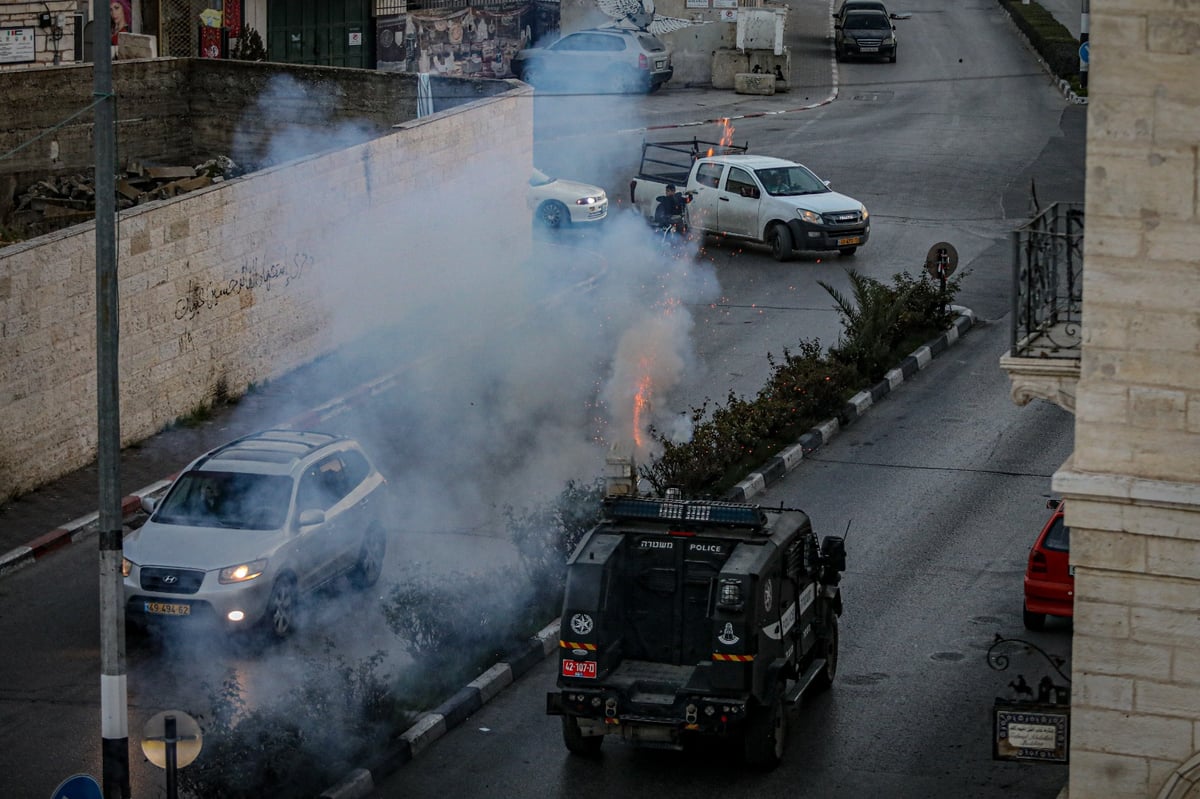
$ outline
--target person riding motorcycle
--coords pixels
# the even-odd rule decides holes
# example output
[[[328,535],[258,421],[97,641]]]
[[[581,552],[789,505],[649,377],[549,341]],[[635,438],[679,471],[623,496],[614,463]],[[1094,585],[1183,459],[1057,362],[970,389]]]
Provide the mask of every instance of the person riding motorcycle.
[[[665,190],[667,194],[656,197],[657,205],[655,210],[654,219],[656,226],[665,227],[675,224],[682,230],[686,226],[684,222],[687,200],[685,196],[677,192],[675,184],[667,184]]]

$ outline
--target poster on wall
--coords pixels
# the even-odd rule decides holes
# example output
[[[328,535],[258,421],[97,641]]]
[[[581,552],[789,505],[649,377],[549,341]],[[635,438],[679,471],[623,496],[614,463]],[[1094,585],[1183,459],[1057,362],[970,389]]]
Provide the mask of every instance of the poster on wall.
[[[114,0],[109,3],[111,26],[112,44],[117,46],[120,32],[132,32],[132,0]]]
[[[686,5],[687,8],[707,9],[711,6],[709,0],[687,0]]]
[[[471,77],[497,78],[510,76],[511,57],[531,40],[532,4],[487,8],[431,9],[378,18],[377,23],[377,61],[380,70]]]
[[[0,63],[29,63],[35,61],[35,27],[13,27],[11,28],[0,28]]]

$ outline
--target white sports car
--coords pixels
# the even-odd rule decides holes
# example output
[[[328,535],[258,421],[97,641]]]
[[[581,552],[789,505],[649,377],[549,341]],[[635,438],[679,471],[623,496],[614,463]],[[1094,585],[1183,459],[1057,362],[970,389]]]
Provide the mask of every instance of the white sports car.
[[[606,193],[602,188],[578,182],[553,178],[535,168],[529,182],[527,204],[534,213],[535,221],[547,227],[556,229],[572,224],[601,222],[607,215],[608,203]]]

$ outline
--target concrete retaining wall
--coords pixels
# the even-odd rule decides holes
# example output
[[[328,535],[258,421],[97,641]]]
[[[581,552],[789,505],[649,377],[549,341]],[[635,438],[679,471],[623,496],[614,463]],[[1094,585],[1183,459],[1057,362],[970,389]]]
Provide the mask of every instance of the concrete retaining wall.
[[[517,89],[400,125],[387,135],[320,155],[310,156],[170,200],[137,207],[120,214],[118,237],[120,304],[120,394],[122,441],[126,444],[145,438],[223,391],[236,396],[250,384],[274,378],[387,321],[389,279],[401,274],[417,285],[423,273],[440,274],[481,248],[505,254],[505,263],[522,263],[530,250],[530,218],[523,195],[532,165],[532,104],[529,89]],[[89,223],[0,250],[0,431],[0,497],[23,492],[93,460],[96,446],[94,223]],[[476,221],[468,235],[440,238],[434,232],[452,208]]]

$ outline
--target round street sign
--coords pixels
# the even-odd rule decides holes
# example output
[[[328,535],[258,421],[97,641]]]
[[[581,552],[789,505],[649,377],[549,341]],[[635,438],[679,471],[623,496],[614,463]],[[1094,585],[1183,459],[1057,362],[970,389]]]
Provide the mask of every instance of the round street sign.
[[[1090,52],[1089,41],[1084,41],[1079,48],[1079,57],[1082,64],[1089,64]]]
[[[931,247],[927,255],[924,267],[932,277],[942,279],[950,276],[955,271],[958,261],[958,255],[955,247],[947,242],[938,242]]]
[[[102,799],[102,792],[99,784],[91,775],[77,774],[63,781],[53,793],[50,799]]]
[[[176,726],[174,738],[176,749],[176,768],[182,768],[192,763],[201,751],[202,745],[202,733],[196,720],[183,711],[170,710],[159,713],[149,719],[143,727],[142,749],[147,759],[160,768],[167,768],[166,747],[167,740],[166,729],[166,717],[174,716]]]

